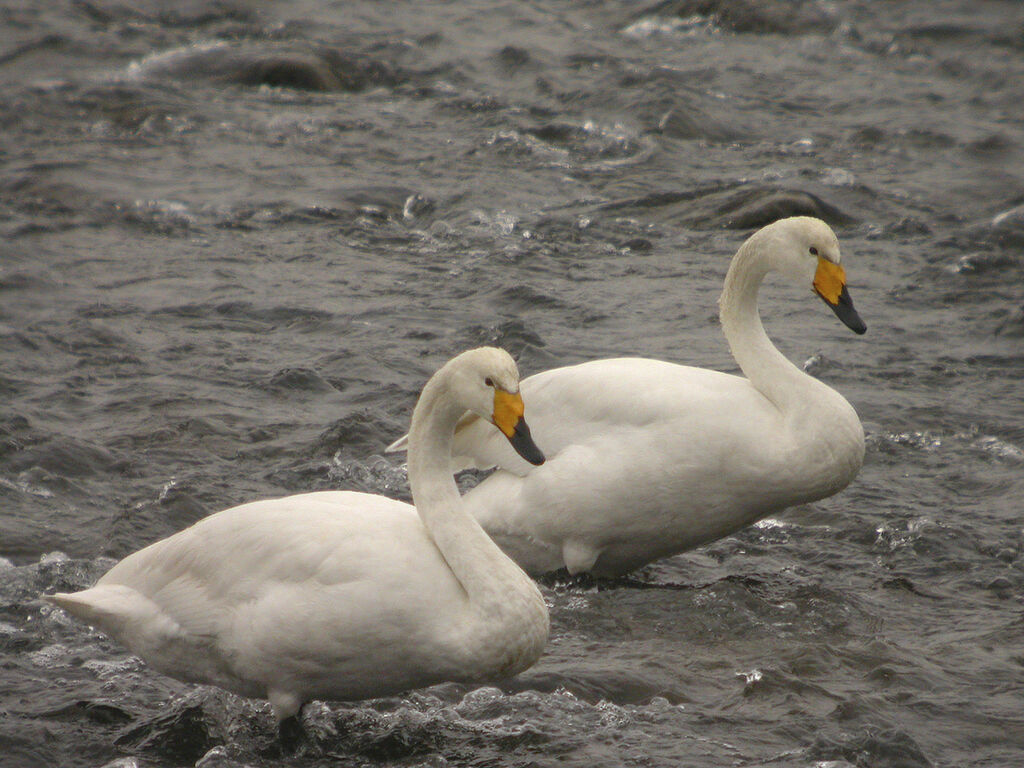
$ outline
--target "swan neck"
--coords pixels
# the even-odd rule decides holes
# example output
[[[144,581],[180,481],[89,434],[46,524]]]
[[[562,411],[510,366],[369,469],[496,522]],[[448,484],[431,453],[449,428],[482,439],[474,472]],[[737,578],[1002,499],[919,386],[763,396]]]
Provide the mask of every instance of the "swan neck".
[[[409,481],[415,506],[426,527],[432,532],[433,526],[461,504],[459,493],[450,470],[450,455],[455,426],[462,411],[445,394],[446,386],[441,370],[426,385],[413,412],[408,441],[408,467]]]
[[[451,470],[451,449],[455,426],[465,411],[449,394],[447,370],[443,368],[427,384],[413,413],[408,446],[408,467],[409,481],[416,510],[434,542],[471,601],[484,611],[508,599],[509,593],[521,583],[528,584],[532,595],[533,585],[517,565],[502,553],[464,506]]]
[[[719,301],[721,324],[734,358],[752,385],[780,409],[785,409],[805,383],[813,380],[787,359],[774,345],[766,334],[758,311],[758,293],[763,280],[772,269],[760,240],[756,235],[743,244],[732,260]]]
[[[732,260],[720,300],[720,319],[733,356],[752,385],[773,404],[782,418],[778,439],[779,450],[785,450],[793,494],[786,503],[799,503],[825,497],[845,487],[854,477],[862,464],[864,453],[864,432],[854,409],[840,394],[794,365],[774,345],[766,334],[758,310],[758,293],[764,278],[774,269],[769,255],[776,242],[771,230],[761,230],[744,243]]]

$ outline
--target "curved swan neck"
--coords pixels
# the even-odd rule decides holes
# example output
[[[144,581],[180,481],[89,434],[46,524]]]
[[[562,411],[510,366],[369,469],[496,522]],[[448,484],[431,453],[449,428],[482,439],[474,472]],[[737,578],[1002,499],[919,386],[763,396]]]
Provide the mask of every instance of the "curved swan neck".
[[[721,323],[733,356],[752,385],[780,409],[786,409],[802,382],[813,381],[782,354],[773,344],[765,332],[759,315],[757,299],[761,283],[771,269],[768,258],[763,230],[747,240],[732,259],[719,300]]]
[[[454,574],[473,603],[487,610],[494,610],[496,619],[504,612],[496,607],[508,601],[509,593],[521,583],[532,585],[527,576],[498,548],[464,506],[451,470],[451,446],[456,424],[465,411],[449,394],[449,370],[446,365],[427,383],[413,413],[408,442],[408,473],[414,504],[425,526]]]
[[[415,506],[426,527],[431,531],[437,518],[442,517],[452,508],[458,508],[461,503],[460,496],[450,469],[450,454],[455,425],[464,411],[447,394],[448,386],[447,369],[443,368],[428,381],[413,412],[408,441],[408,476]]]

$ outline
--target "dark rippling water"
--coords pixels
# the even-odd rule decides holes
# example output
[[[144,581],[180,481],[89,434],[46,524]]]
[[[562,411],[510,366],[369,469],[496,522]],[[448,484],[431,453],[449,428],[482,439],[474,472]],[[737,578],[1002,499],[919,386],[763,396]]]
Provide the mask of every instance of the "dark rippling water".
[[[1024,763],[1024,106],[1024,5],[1014,0],[779,0],[468,2],[2,0],[0,21],[0,765],[55,766],[368,766],[1014,766]],[[442,686],[389,700],[311,707],[307,753],[280,759],[267,705],[165,679],[97,633],[40,602],[41,592],[88,586],[118,558],[224,507],[248,500],[316,489],[351,488],[409,498],[401,458],[380,454],[404,430],[420,385],[443,360],[472,344],[501,344],[518,356],[523,373],[599,357],[636,354],[733,371],[715,309],[728,258],[753,227],[796,212],[821,215],[839,232],[853,296],[870,332],[857,338],[804,292],[768,285],[761,303],[769,330],[787,354],[844,394],[864,419],[868,446],[864,471],[847,491],[613,583],[546,583],[554,633],[537,666],[503,687]]]

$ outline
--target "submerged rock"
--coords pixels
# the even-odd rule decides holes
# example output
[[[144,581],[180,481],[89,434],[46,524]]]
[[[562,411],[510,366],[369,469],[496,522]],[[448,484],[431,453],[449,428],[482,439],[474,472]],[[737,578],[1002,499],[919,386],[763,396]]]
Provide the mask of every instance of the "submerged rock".
[[[812,0],[671,0],[645,12],[645,15],[672,15],[684,18],[699,16],[710,19],[716,27],[739,33],[770,34],[829,33],[838,26],[839,20],[834,14],[827,11],[823,4]]]
[[[724,202],[711,218],[710,222],[729,229],[750,229],[760,227],[782,218],[794,216],[814,216],[834,225],[844,225],[852,223],[856,220],[812,193],[778,188],[757,186],[743,190]]]
[[[745,137],[742,133],[710,115],[695,105],[689,105],[685,110],[677,108],[670,110],[663,115],[658,125],[658,132],[669,137],[687,140],[698,139],[713,142],[725,143],[737,141]]]
[[[394,84],[397,79],[396,73],[388,66],[362,55],[350,54],[326,48],[300,48],[269,44],[236,45],[223,42],[195,45],[159,53],[131,66],[129,74],[146,79],[167,77],[181,80],[204,79],[250,86],[264,85],[312,91],[360,91],[373,85]]]
[[[744,185],[732,184],[727,186],[714,185],[709,187],[678,191],[652,193],[639,198],[604,204],[599,210],[624,215],[633,215],[646,220],[680,222],[698,228],[720,228],[744,230],[757,228],[782,218],[793,216],[813,216],[838,226],[855,223],[857,219],[811,192],[767,185]]]

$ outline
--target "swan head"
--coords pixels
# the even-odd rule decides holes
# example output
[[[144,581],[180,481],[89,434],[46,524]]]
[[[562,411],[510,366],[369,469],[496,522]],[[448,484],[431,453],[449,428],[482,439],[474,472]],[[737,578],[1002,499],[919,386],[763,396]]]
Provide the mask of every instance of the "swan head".
[[[818,218],[801,216],[782,219],[767,226],[758,233],[766,236],[769,268],[790,276],[800,284],[811,286],[813,290],[833,311],[841,321],[857,334],[863,334],[866,330],[866,325],[855,310],[847,288],[845,272],[842,266],[838,238],[828,224]]]
[[[545,457],[533,440],[524,417],[525,406],[519,391],[519,373],[515,362],[509,353],[501,349],[490,347],[484,347],[465,352],[450,361],[449,392],[461,406],[492,423],[502,432],[519,455],[532,464],[539,465],[545,461]]]

